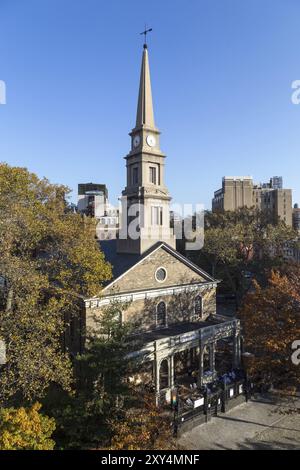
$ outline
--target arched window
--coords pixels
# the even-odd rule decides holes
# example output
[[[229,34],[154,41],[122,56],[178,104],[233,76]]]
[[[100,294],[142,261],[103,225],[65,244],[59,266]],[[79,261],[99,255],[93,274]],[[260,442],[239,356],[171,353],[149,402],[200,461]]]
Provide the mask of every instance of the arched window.
[[[159,326],[166,326],[167,321],[166,314],[166,306],[165,302],[161,301],[157,306],[156,317],[156,325]]]
[[[160,390],[162,390],[168,387],[169,385],[169,379],[168,375],[169,369],[168,362],[165,358],[160,365],[159,374],[159,382]]]
[[[198,296],[196,296],[194,303],[194,316],[197,317],[202,317],[203,303],[202,298],[199,294]]]

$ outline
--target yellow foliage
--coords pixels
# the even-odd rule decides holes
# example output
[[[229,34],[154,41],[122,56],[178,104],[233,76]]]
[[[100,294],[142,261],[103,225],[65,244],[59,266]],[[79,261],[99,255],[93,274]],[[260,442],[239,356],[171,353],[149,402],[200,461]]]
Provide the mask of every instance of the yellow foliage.
[[[12,167],[0,162],[0,275],[4,285],[0,292],[0,334],[7,346],[7,363],[0,373],[0,402],[4,402],[17,393],[31,402],[43,396],[51,383],[56,383],[66,390],[70,389],[71,373],[71,362],[62,347],[62,339],[71,317],[79,316],[82,308],[82,298],[98,294],[101,290],[102,282],[111,278],[111,267],[105,260],[95,237],[95,228],[93,220],[85,220],[79,215],[69,211],[66,200],[70,189],[66,187],[52,184],[46,179],[41,179],[24,168]]]
[[[31,408],[27,409],[23,407],[15,409],[16,408],[4,408],[0,409],[0,450],[53,450],[55,443],[50,437],[55,429],[55,420],[39,413],[41,406],[39,403],[35,403]]]

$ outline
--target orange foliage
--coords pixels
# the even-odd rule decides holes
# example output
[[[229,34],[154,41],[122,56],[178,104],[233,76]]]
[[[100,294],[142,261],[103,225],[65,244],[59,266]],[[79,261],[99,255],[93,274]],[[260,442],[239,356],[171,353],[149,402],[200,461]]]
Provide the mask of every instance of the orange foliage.
[[[153,402],[153,397],[148,396],[144,396],[138,407],[131,408],[124,414],[123,418],[114,423],[112,427],[114,434],[111,443],[110,450],[169,450],[175,448],[172,436],[172,430],[170,418],[163,411],[158,409]]]
[[[245,350],[254,353],[255,357],[251,372],[260,376],[264,380],[272,382],[277,385],[287,386],[300,384],[300,366],[293,364],[291,357],[293,352],[292,343],[296,340],[300,340],[300,269],[294,269],[283,275],[276,272],[271,273],[267,286],[263,288],[255,282],[252,291],[246,297],[240,312],[240,316],[244,332]]]

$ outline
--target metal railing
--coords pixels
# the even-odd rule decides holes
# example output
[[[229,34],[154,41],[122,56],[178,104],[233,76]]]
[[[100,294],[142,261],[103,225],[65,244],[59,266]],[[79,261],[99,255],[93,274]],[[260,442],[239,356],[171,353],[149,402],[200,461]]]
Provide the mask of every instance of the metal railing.
[[[215,416],[220,413],[225,413],[228,405],[230,401],[242,396],[246,402],[251,397],[253,390],[251,382],[246,379],[240,379],[228,384],[224,383],[211,393],[204,392],[202,395],[203,400],[203,404],[194,408],[188,409],[186,403],[179,399],[173,408],[174,408],[174,433],[177,434],[180,429],[184,424],[197,418],[203,417],[203,422],[207,422],[211,416]]]

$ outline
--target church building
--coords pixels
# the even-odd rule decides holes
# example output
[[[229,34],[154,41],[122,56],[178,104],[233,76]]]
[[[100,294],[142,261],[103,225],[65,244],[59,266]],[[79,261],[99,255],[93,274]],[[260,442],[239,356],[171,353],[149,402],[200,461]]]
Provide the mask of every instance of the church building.
[[[147,45],[144,45],[142,59],[136,121],[135,128],[130,132],[131,148],[126,158],[126,185],[122,195],[122,214],[119,238],[100,242],[101,249],[113,267],[113,279],[103,289],[100,296],[85,300],[86,320],[86,328],[93,327],[95,317],[110,303],[115,301],[128,303],[128,308],[122,312],[120,321],[134,324],[134,334],[139,345],[134,355],[140,366],[140,375],[132,379],[152,383],[157,403],[170,402],[171,392],[186,375],[194,371],[198,385],[212,382],[220,372],[217,368],[222,365],[217,352],[226,350],[226,345],[231,348],[230,367],[238,367],[240,362],[240,327],[239,320],[221,316],[216,314],[216,289],[219,282],[177,251],[175,235],[170,225],[170,195],[165,184],[165,156],[160,147],[160,132],[155,124],[153,106]]]

